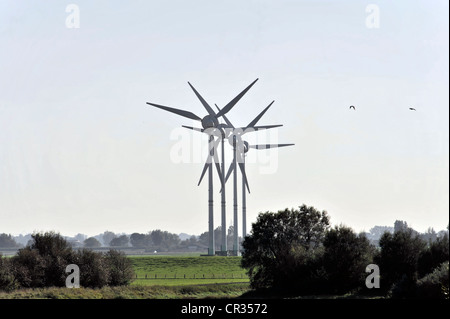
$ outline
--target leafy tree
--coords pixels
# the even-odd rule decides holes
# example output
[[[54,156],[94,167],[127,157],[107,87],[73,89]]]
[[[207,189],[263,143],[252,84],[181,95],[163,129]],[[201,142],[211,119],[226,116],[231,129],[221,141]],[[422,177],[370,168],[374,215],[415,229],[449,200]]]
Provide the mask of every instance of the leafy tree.
[[[73,258],[72,249],[66,240],[60,235],[54,232],[48,232],[44,233],[36,233],[32,235],[32,239],[30,245],[18,251],[17,255],[13,257],[13,263],[15,272],[15,276],[21,286],[26,287],[61,286],[65,283],[65,267],[69,264]]]
[[[405,231],[409,228],[407,224],[407,222],[400,220],[396,220],[394,223],[394,232]]]
[[[159,230],[153,230],[150,234],[150,236],[154,245],[159,246],[161,245],[164,238],[164,232],[158,229]]]
[[[133,267],[131,261],[126,257],[124,253],[114,250],[109,250],[105,256],[106,263],[108,266],[108,274],[109,272],[108,284],[114,286],[125,285],[129,284],[134,275]]]
[[[84,243],[84,247],[89,248],[94,248],[101,247],[101,243],[97,239],[93,237],[88,237],[90,238],[85,239],[83,243]]]
[[[192,245],[197,243],[197,237],[194,235],[193,235],[188,239],[189,243],[190,244]]]
[[[64,256],[68,254],[72,251],[71,247],[68,243],[60,234],[53,232],[47,232],[45,233],[36,233],[31,236],[33,240],[30,246],[31,249],[36,249],[41,256],[48,256],[55,257],[59,255],[64,255]]]
[[[376,258],[376,264],[379,264],[381,278],[380,285],[388,289],[390,287],[396,282],[403,281],[404,286],[408,286],[417,279],[418,261],[419,257],[427,245],[419,236],[415,235],[413,230],[408,228],[409,229],[395,231],[394,234],[386,233],[381,237],[379,243],[381,250],[379,254]]]
[[[389,232],[393,233],[394,232],[394,228],[389,226],[374,226],[369,230],[369,234],[368,239],[375,241],[378,241],[381,236],[382,236],[384,232]]]
[[[426,242],[430,244],[437,240],[438,237],[436,232],[435,231],[432,227],[429,227],[425,233],[421,234],[421,238]]]
[[[208,246],[208,244],[209,234],[207,230],[206,232],[204,232],[199,235],[198,242],[206,246]]]
[[[78,265],[80,272],[80,285],[84,287],[95,288],[100,288],[108,284],[109,275],[109,271],[108,266],[106,261],[103,257],[101,253],[96,252],[89,249],[78,250],[75,254],[75,257],[72,263]]]
[[[121,236],[113,238],[110,242],[110,246],[121,247],[127,246],[129,242],[129,239],[127,235],[121,235]]]
[[[13,237],[9,234],[4,233],[0,234],[0,247],[5,248],[15,248],[20,246],[21,245],[17,244]]]
[[[79,233],[73,237],[75,238],[74,239],[79,241],[82,242],[87,239],[87,235]]]
[[[160,248],[161,249],[165,249],[167,250],[175,247],[180,243],[180,239],[178,235],[176,234],[170,233],[166,231],[156,230],[154,230],[149,234],[152,241],[155,246]]]
[[[151,243],[151,237],[146,235],[147,234],[136,233],[134,233],[130,235],[130,242],[133,247],[146,247],[150,245]]]
[[[14,289],[15,285],[11,262],[8,258],[3,258],[2,254],[0,254],[0,290],[3,290],[8,291]]]
[[[223,227],[219,226],[214,230],[215,250],[219,250],[221,249],[222,241],[222,228]],[[228,227],[227,240],[227,244],[228,250],[231,250],[233,246],[234,242],[233,241],[234,235],[233,231],[233,227],[232,225]],[[202,233],[199,237],[198,242],[206,246],[210,245],[209,244],[209,232],[207,231]],[[240,236],[239,238],[240,242],[242,239]]]
[[[324,252],[323,260],[328,279],[328,287],[332,293],[344,293],[359,287],[364,284],[366,275],[365,270],[366,266],[372,263],[375,247],[371,244],[364,234],[357,235],[351,228],[344,226],[336,227],[328,231],[325,237],[323,245],[325,249]]]
[[[11,260],[13,272],[14,277],[19,286],[27,288],[32,287],[44,287],[46,283],[45,277],[46,263],[45,259],[40,255],[38,251],[27,246],[27,247],[20,249],[17,254]]]
[[[431,272],[417,282],[417,297],[421,298],[432,299],[449,299],[449,260],[441,264],[437,267]]]
[[[438,237],[434,242],[429,243],[428,247],[423,251],[419,257],[418,262],[418,266],[419,276],[422,277],[431,272],[438,266],[442,263],[449,260],[449,238],[447,234],[442,237]]]
[[[321,244],[326,231],[329,227],[329,217],[325,211],[321,212],[312,207],[301,205],[298,210],[292,209],[285,209],[284,211],[260,213],[256,222],[252,226],[251,235],[246,237],[243,243],[244,252],[242,259],[242,266],[247,269],[252,287],[256,288],[273,287],[281,287],[293,285],[291,275],[295,272],[298,265],[304,257],[313,253]]]
[[[105,231],[102,236],[103,244],[106,246],[110,246],[110,244],[111,240],[118,236],[116,236],[116,234],[110,231]]]
[[[43,271],[41,280],[44,286],[64,286],[66,276],[65,269],[68,264],[70,264],[73,257],[73,252],[71,247],[67,241],[59,234],[54,232],[48,232],[44,233],[36,233],[32,235],[32,242],[29,248],[32,251],[36,251],[38,255],[37,258],[37,265],[43,265]]]

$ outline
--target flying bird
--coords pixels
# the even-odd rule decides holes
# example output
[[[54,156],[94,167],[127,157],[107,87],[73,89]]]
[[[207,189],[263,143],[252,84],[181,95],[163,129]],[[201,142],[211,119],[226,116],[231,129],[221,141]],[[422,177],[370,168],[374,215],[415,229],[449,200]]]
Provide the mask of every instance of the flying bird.
[[[416,109],[411,107],[408,109],[416,111]]]
[[[355,106],[351,105],[349,108],[351,109],[352,107],[355,111]]]

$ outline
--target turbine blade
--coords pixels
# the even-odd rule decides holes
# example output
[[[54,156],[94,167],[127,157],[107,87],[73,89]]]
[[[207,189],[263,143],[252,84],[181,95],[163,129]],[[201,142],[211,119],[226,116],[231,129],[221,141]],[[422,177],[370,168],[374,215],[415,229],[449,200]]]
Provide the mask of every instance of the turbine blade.
[[[191,127],[182,125],[182,127],[193,130],[201,132],[204,132],[204,129],[200,128]]]
[[[218,172],[219,178],[219,179],[221,183],[222,188],[223,188],[225,184],[223,179],[220,167],[220,164],[216,162],[215,164],[217,172]]]
[[[204,99],[196,90],[192,85],[188,82],[189,85],[192,89],[207,111],[209,114],[209,115],[213,116],[217,118],[216,113],[214,111]]]
[[[277,124],[279,125],[269,125],[257,126],[253,127],[253,129],[260,130],[269,129],[278,127],[282,127],[284,125],[280,124]]]
[[[245,127],[238,128],[243,131],[241,135],[254,131],[269,129],[284,126],[280,124],[281,125],[269,125],[261,126],[247,127],[243,128]]]
[[[243,158],[242,159],[243,154],[240,154],[238,157],[238,164],[243,178],[247,189],[250,194],[250,190],[249,187],[248,182],[245,171],[245,164]]]
[[[231,163],[225,178],[225,183],[226,183],[232,172],[234,168],[234,163]]]
[[[212,143],[213,145],[211,150],[210,148],[210,153],[214,160],[217,172],[218,172],[219,178],[221,182],[222,187],[224,187],[224,182],[223,177],[221,172],[219,159],[217,153],[217,147],[221,140],[219,138]]]
[[[229,127],[230,126],[231,128],[235,128],[234,127],[232,124],[225,115],[222,115],[223,118]],[[220,114],[221,110],[217,105],[216,103],[215,105],[218,110]]]
[[[256,118],[247,125],[247,127],[253,127],[265,113],[270,107],[274,102],[275,101],[272,101]]]
[[[260,144],[258,145],[249,145],[250,148],[258,149],[262,149],[277,148],[282,147],[296,145],[294,144]]]
[[[208,168],[209,164],[210,163],[206,162],[203,169],[200,179],[198,183],[198,187],[199,186]]]
[[[178,109],[165,106],[152,103],[146,102],[146,104],[151,105],[164,110],[177,114],[181,116],[189,118],[195,120],[201,121],[202,119],[193,113],[188,111]]]
[[[231,110],[231,109],[245,94],[254,84],[258,79],[258,78],[254,81],[246,88],[232,100],[217,114],[217,118],[224,115],[225,114]]]

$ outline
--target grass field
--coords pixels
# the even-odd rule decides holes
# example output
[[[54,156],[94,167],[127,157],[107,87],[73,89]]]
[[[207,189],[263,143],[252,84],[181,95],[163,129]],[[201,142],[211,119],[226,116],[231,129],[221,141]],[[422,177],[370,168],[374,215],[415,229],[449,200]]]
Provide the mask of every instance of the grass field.
[[[240,268],[240,257],[208,257],[164,256],[133,256],[129,257],[132,262],[135,273],[137,278],[133,280],[132,285],[166,285],[164,286],[211,284],[236,283],[248,283],[249,281],[244,269]]]

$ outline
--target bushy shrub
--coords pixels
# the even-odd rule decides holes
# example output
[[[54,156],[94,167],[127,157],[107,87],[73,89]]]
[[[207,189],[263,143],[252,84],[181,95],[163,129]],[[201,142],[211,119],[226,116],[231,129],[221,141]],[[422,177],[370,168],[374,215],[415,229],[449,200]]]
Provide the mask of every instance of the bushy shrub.
[[[124,253],[114,250],[109,250],[104,257],[108,266],[109,270],[109,277],[108,284],[112,286],[116,286],[125,285],[129,284],[131,280],[134,276],[134,272],[131,261],[126,257]]]
[[[83,249],[76,252],[75,257],[73,263],[79,267],[80,273],[80,285],[84,287],[95,288],[99,288],[104,286],[108,284],[109,270],[106,261],[101,253],[97,252],[87,249]]]
[[[19,284],[23,287],[37,287],[64,286],[66,276],[65,269],[68,264],[72,263],[73,257],[73,253],[72,249],[65,239],[55,232],[49,232],[45,233],[37,233],[32,235],[32,241],[30,245],[18,251],[17,255],[13,257],[14,273]]]
[[[418,268],[419,276],[422,277],[431,272],[437,267],[444,262],[449,260],[449,239],[447,233],[444,236],[436,239],[436,241],[430,243],[428,247],[423,251],[419,258],[418,263]]]
[[[394,283],[391,288],[388,292],[387,296],[390,298],[395,299],[409,299],[414,298],[416,297],[417,285],[417,281],[412,278],[411,276],[407,276],[405,273],[401,278]]]
[[[99,288],[108,285],[115,286],[128,284],[133,276],[133,270],[131,264],[124,254],[112,250],[105,254],[86,249],[74,251],[64,238],[58,234],[53,232],[32,234],[33,241],[27,246],[19,250],[16,256],[11,258],[8,273],[3,259],[0,259],[0,288],[7,285],[11,280],[10,276],[12,276],[12,282],[21,287],[33,288],[38,287],[64,287],[68,274],[65,270],[69,264],[75,264],[79,267],[80,273],[80,285],[84,287]]]
[[[397,290],[404,286],[409,286],[410,283],[414,283],[418,278],[418,261],[426,246],[426,243],[410,229],[396,231],[393,234],[385,232],[380,239],[379,243],[381,250],[376,259],[375,263],[380,266],[381,276],[380,286],[387,292],[393,285],[397,285]]]
[[[0,254],[0,290],[3,290],[8,291],[14,289],[15,285],[14,277],[12,271],[11,263],[9,259],[2,257],[2,254]]]
[[[445,299],[449,299],[449,262],[447,261],[438,266],[435,270],[424,277],[417,282],[417,297],[422,298]]]
[[[298,249],[295,254],[295,265],[290,272],[289,276],[286,276],[286,287],[290,287],[290,291],[304,295],[309,294],[318,294],[326,292],[328,287],[329,276],[323,264],[324,247],[319,247],[313,250],[306,250],[302,248]]]
[[[344,226],[340,226],[328,231],[325,237],[324,242],[325,251],[323,258],[323,262],[328,278],[328,293],[345,293],[364,286],[366,274],[365,270],[368,265],[372,263],[375,247],[371,245],[368,239],[362,234],[357,235],[351,228]]]
[[[13,275],[19,286],[28,288],[37,287],[44,287],[46,283],[45,277],[46,261],[44,257],[40,255],[38,251],[30,248],[31,247],[26,247],[19,250],[16,256],[12,257],[11,261],[13,268]]]

